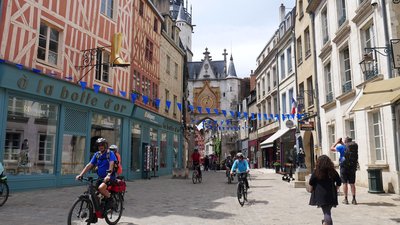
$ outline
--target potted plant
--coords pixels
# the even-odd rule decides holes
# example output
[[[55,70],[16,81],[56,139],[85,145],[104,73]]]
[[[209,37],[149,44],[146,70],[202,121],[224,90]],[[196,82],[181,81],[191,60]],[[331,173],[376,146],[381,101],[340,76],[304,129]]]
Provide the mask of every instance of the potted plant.
[[[278,173],[280,169],[281,164],[280,161],[275,161],[273,164],[273,165],[275,168],[276,173]]]

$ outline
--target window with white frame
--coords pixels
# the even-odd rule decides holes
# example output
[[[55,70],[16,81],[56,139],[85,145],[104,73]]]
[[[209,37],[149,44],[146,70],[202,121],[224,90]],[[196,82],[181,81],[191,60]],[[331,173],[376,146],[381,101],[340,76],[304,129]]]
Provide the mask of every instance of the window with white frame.
[[[281,80],[283,80],[284,79],[286,75],[285,66],[285,56],[283,53],[280,57],[280,66],[281,76]]]
[[[266,79],[262,78],[262,94],[263,92],[262,96],[265,96],[265,80]]]
[[[261,99],[260,92],[261,94],[261,86],[259,81],[257,84],[257,87],[258,99]]]
[[[165,97],[166,101],[169,101],[169,90],[165,89]],[[165,112],[169,113],[168,112],[169,110],[167,104],[165,104]]]
[[[40,25],[39,38],[38,49],[37,54],[37,58],[42,61],[49,64],[57,66],[58,65],[59,51],[60,53],[59,46],[60,36],[60,32],[56,29],[52,27],[47,24],[42,22]]]
[[[277,95],[274,95],[273,98],[273,102],[274,106],[273,110],[274,109],[272,113],[275,114],[278,112],[278,102]]]
[[[311,76],[307,78],[307,87],[308,91],[307,98],[308,107],[314,105],[314,90],[313,85],[312,76]]]
[[[352,117],[351,119],[347,119],[345,122],[345,126],[346,134],[347,137],[351,137],[354,141],[356,139],[354,119]]]
[[[101,0],[101,13],[105,15],[110,18],[113,18],[114,2],[114,0]]]
[[[168,54],[166,58],[167,60],[166,59],[167,63],[166,68],[166,73],[169,74],[170,74],[170,57]]]
[[[176,63],[174,63],[174,78],[177,79],[178,79],[178,64]]]
[[[352,81],[351,68],[350,59],[349,48],[347,47],[341,51],[340,54],[341,66],[342,82],[342,93],[346,93],[351,91],[352,87]]]
[[[268,72],[267,75],[267,82],[266,80],[267,84],[267,91],[269,92],[271,90],[270,79],[270,72]]]
[[[304,32],[304,36],[305,50],[305,58],[306,58],[311,55],[311,49],[310,34],[309,27],[307,27]]]
[[[368,25],[361,29],[361,41],[363,49],[363,54],[366,53],[370,52],[372,50],[369,50],[365,51],[365,48],[370,48],[375,47],[375,38],[374,25],[373,23],[369,23]]]
[[[271,100],[269,99],[267,104],[268,106],[267,111],[266,111],[268,115],[272,113],[271,110]]]
[[[277,70],[275,66],[273,68],[273,87],[276,87],[277,85]]]
[[[152,41],[149,40],[151,39],[146,38],[146,45],[145,54],[145,58],[148,62],[152,63],[153,53],[153,45]]]
[[[287,112],[291,114],[292,112],[292,99],[294,98],[293,93],[294,93],[293,88],[291,88],[288,93],[289,93],[288,96],[288,104],[290,108],[290,110],[291,111]]]
[[[377,111],[369,113],[370,127],[370,132],[371,160],[372,162],[381,161],[385,160],[384,148],[383,141],[383,135],[382,128],[381,115],[379,111]]]
[[[39,137],[39,148],[38,161],[51,162],[52,162],[53,159],[52,158],[54,155],[54,135],[42,134],[40,134]]]
[[[330,146],[334,143],[336,143],[335,130],[335,125],[333,124],[329,125],[328,125],[327,129],[328,133],[328,146],[330,149]],[[335,152],[331,151],[330,151],[330,157],[334,160],[332,161],[336,161],[337,159],[337,155],[336,150]]]
[[[304,0],[299,0],[299,7],[298,5],[299,10],[299,14],[300,18],[298,19],[300,19],[304,16],[303,1]]]
[[[326,7],[322,10],[321,15],[321,25],[322,32],[323,44],[327,43],[330,38],[329,38],[328,21],[328,15]]]
[[[302,63],[302,46],[301,35],[298,39],[297,37],[297,62],[298,64]]]
[[[104,82],[109,82],[110,69],[109,65],[110,59],[110,54],[107,52],[104,51],[99,54],[96,55],[96,64],[95,71],[96,75],[95,76],[96,80],[98,80]]]
[[[346,0],[337,0],[337,9],[338,27],[339,27],[345,22],[347,18],[346,11]]]
[[[326,103],[333,101],[334,94],[333,91],[333,87],[331,71],[331,64],[329,61],[324,67],[325,84],[326,98]]]
[[[290,46],[287,50],[287,62],[288,72],[290,73],[292,70],[292,51]]]
[[[285,114],[287,113],[287,100],[286,93],[283,93],[282,96],[282,101],[281,99],[282,107],[282,113]]]

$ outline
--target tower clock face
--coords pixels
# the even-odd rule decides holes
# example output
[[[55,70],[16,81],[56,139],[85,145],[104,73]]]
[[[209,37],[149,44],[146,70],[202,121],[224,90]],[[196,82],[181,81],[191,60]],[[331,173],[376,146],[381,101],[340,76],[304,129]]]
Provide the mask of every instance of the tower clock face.
[[[201,106],[205,108],[212,108],[214,105],[214,100],[211,96],[207,95],[203,96],[202,95],[199,99],[200,103]]]

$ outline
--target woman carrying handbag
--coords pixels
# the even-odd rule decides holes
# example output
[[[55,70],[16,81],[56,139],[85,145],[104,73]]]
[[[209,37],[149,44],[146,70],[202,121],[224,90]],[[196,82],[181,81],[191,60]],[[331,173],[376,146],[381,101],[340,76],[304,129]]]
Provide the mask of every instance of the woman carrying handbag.
[[[333,223],[331,215],[331,211],[332,207],[336,207],[338,205],[338,201],[337,192],[341,184],[341,180],[339,175],[335,169],[333,163],[330,158],[326,155],[320,155],[317,160],[315,169],[309,181],[311,195],[309,204],[312,205],[317,206],[321,208],[324,216],[323,223],[325,225],[332,225]]]

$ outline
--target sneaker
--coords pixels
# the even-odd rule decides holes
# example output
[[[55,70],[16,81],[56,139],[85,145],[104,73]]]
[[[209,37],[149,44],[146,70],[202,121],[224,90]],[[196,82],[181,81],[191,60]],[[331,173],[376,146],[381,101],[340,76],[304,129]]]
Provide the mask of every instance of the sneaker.
[[[353,205],[357,205],[357,202],[355,198],[353,198],[352,203]]]
[[[346,198],[341,202],[344,204],[349,204],[348,199]]]

